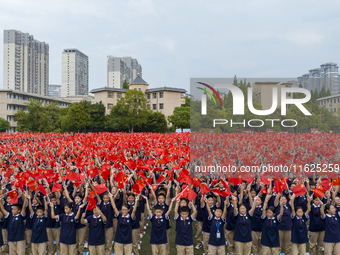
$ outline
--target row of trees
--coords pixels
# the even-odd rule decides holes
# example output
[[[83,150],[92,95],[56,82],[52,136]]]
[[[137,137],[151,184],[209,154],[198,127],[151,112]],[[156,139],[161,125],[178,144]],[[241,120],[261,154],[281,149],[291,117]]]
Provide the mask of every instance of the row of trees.
[[[207,115],[201,115],[201,101],[192,101],[190,110],[191,110],[190,118],[191,126],[191,130],[195,131],[198,130],[204,131],[213,128],[213,119],[227,119],[229,123],[215,127],[215,132],[233,132],[247,128],[249,128],[246,121],[253,119],[261,119],[264,123],[263,127],[253,128],[254,131],[264,131],[268,128],[278,131],[309,132],[311,128],[317,128],[322,131],[331,131],[339,132],[340,119],[338,115],[322,106],[316,101],[319,98],[329,96],[332,94],[323,87],[319,93],[316,90],[311,92],[311,99],[306,103],[304,105],[308,111],[313,115],[309,116],[305,116],[295,105],[290,105],[285,116],[281,116],[281,108],[279,106],[274,113],[264,116],[255,115],[249,111],[247,100],[244,103],[244,115],[233,115],[233,97],[230,91],[226,94],[220,94],[222,105],[214,103],[213,99],[207,96]],[[234,78],[233,84],[242,90],[245,100],[247,97],[247,89],[251,86],[250,83],[245,80],[238,82],[236,75]],[[280,121],[284,119],[295,119],[299,124],[293,128],[288,128],[282,127]],[[245,118],[246,122],[245,127],[241,124],[234,125],[230,128],[230,118],[235,122],[242,122]],[[255,109],[262,110],[262,106],[254,101],[253,105]],[[275,122],[274,127],[272,127],[272,121],[264,121],[267,119],[279,119],[280,122]],[[293,98],[303,98],[304,95],[297,93],[293,93]],[[260,125],[260,122],[255,122],[251,125]],[[293,125],[293,122],[287,123],[285,125]]]
[[[73,103],[65,108],[59,107],[56,101],[51,104],[44,104],[40,101],[32,100],[26,106],[27,110],[20,109],[15,115],[14,120],[17,121],[18,131],[41,132],[100,132],[104,131],[115,132],[166,132],[173,131],[177,128],[190,128],[190,101],[187,100],[185,105],[176,108],[172,116],[167,119],[173,125],[169,129],[167,120],[162,112],[154,112],[147,107],[145,95],[141,91],[133,90],[128,90],[125,96],[118,100],[117,104],[111,109],[110,114],[105,115],[105,107],[102,102],[96,103],[85,101]],[[0,120],[0,131],[4,131],[9,129],[9,122],[4,120]]]

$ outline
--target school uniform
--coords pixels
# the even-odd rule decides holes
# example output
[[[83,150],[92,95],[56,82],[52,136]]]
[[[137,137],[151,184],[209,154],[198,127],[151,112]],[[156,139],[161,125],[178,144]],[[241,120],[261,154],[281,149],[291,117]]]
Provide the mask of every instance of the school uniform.
[[[89,234],[90,232],[88,239],[89,251],[91,255],[101,255],[105,254],[105,231],[104,229],[106,224],[101,217],[101,215],[95,216],[96,215],[91,215],[84,219],[89,226]]]
[[[77,245],[76,238],[76,223],[79,221],[74,219],[76,215],[73,212],[69,215],[64,213],[59,215],[57,221],[61,221],[60,235],[60,239],[59,237],[61,255],[72,255],[77,254],[76,249],[76,243]]]
[[[166,202],[165,202],[161,204],[158,201],[154,206],[158,205],[162,206],[163,210],[163,216],[164,218],[166,213],[167,213],[169,206]],[[170,228],[171,228],[170,223],[170,221],[167,221],[166,224],[167,240],[169,240]],[[166,255],[169,255],[170,253],[170,246],[169,242],[167,242],[166,247]],[[180,208],[177,209],[180,210]],[[177,232],[177,229],[176,230]]]
[[[3,254],[7,254],[9,253],[8,236],[8,229],[7,231],[8,223],[8,217],[6,220],[5,216],[2,223],[2,231],[1,231],[3,242],[3,247],[2,245],[1,250]],[[5,210],[11,214],[11,211],[13,206],[10,204],[4,201],[4,206]]]
[[[234,217],[235,224],[234,237],[233,239],[235,244],[235,250],[236,254],[245,255],[250,255],[251,251],[252,238],[251,229],[251,220],[252,216],[247,212],[247,213],[243,215],[239,213],[235,216]]]
[[[234,208],[232,203],[230,203],[227,208],[226,221],[227,222],[226,227],[226,235],[225,233],[227,244],[227,251],[229,254],[233,254],[234,252],[234,234],[235,226],[236,222],[233,220],[234,216]]]
[[[194,204],[198,205],[197,208],[196,225],[195,223],[196,229],[196,233],[195,237],[196,241],[196,245],[202,245],[203,237],[202,231],[203,223],[204,210],[201,208],[200,204],[200,200],[202,195],[196,197],[196,203]]]
[[[321,214],[320,205],[317,206],[313,203],[311,206],[311,210],[309,214],[309,233],[308,231],[309,237],[309,246],[310,254],[316,254],[316,250],[318,250],[318,254],[322,253],[324,234],[325,236],[325,230],[324,221],[321,217]]]
[[[279,228],[280,220],[275,216],[269,219],[266,215],[263,219],[263,226],[261,238],[262,252],[263,255],[279,255],[280,253],[280,245]]]
[[[106,255],[110,255],[112,254],[112,250],[113,232],[113,221],[114,213],[111,202],[105,203],[101,200],[100,204],[102,213],[104,214],[107,220],[105,226],[104,224],[105,240],[105,253]]]
[[[209,215],[206,206],[207,206],[205,202],[203,208],[202,206],[203,214],[203,223],[202,227],[203,235],[203,247],[205,254],[208,254],[208,244],[210,233],[210,229],[211,221],[208,220]],[[210,210],[213,215],[217,207],[215,203],[214,205],[210,207]]]
[[[140,204],[139,202],[135,213],[136,220],[133,221],[132,226],[132,251],[134,254],[138,254],[138,245],[140,241],[140,233],[139,235],[140,224],[139,224],[141,217]],[[130,216],[135,206],[135,202],[131,203],[131,205],[128,201],[128,203],[130,207]]]
[[[136,217],[132,219],[130,215],[125,216],[120,213],[117,213],[119,214],[114,216],[117,218],[117,227],[115,236],[114,240],[115,250],[115,254],[120,255],[124,255],[122,254],[128,255],[132,254],[132,225],[133,223],[136,219]]]
[[[212,216],[212,217],[208,219],[210,223],[210,232],[208,244],[208,255],[220,255],[225,254],[225,244],[224,225],[226,221],[227,220],[220,218],[216,218],[216,216]]]
[[[193,237],[192,222],[195,220],[190,216],[189,216],[185,219],[183,219],[179,214],[177,218],[175,218],[176,222],[176,234],[175,243],[177,247],[177,254],[192,255],[193,255],[194,252],[193,247]]]
[[[301,218],[296,215],[292,218],[292,231],[291,238],[292,248],[291,252],[292,254],[296,254],[305,255],[306,253],[306,243],[308,242],[307,225],[307,221],[309,218],[309,216],[304,214]]]
[[[331,255],[333,254],[338,255],[340,254],[340,217],[339,213],[337,213],[333,215],[326,214],[324,220],[325,224],[325,228],[324,245],[324,254],[326,255],[330,254]]]
[[[251,226],[252,244],[253,254],[259,254],[262,248],[261,243],[261,237],[263,225],[262,215],[263,209],[262,205],[258,205],[260,206],[255,206],[255,208],[254,212],[252,216],[251,222]]]
[[[307,202],[308,204],[307,198],[304,194],[304,196],[300,195],[301,196],[297,196],[294,201],[294,207],[297,208],[299,206],[301,206],[303,210],[303,212],[306,212],[307,210]]]
[[[280,245],[284,245],[284,251],[285,255],[290,255],[291,249],[291,240],[292,220],[292,212],[290,203],[289,201],[284,205],[283,206],[283,214],[279,225],[279,229]],[[281,209],[281,205],[279,204],[278,204],[275,209],[276,209],[276,215],[278,215],[279,214]]]
[[[47,216],[46,218],[44,213],[42,217],[38,217],[36,213],[32,213],[34,214],[29,217],[32,219],[32,233],[30,242],[32,245],[32,251],[33,255],[41,255],[46,254],[46,247],[48,239],[46,230]]]
[[[47,238],[48,236],[47,246],[48,254],[50,255],[55,254],[55,249],[54,242],[55,240],[56,250],[57,254],[60,254],[60,247],[59,243],[60,233],[60,222],[55,219],[51,219],[51,208],[49,205],[48,210],[47,218],[46,223]],[[57,215],[61,214],[60,204],[56,204],[52,207],[54,207],[54,211],[55,215]]]
[[[86,232],[88,227],[80,222],[80,220],[78,220],[75,225],[76,229],[76,244],[77,254],[79,255],[83,255],[84,251],[84,247],[85,239]],[[78,212],[79,207],[83,204],[83,201],[79,202],[81,203],[74,203],[73,212],[76,215]],[[81,216],[85,211],[86,213],[86,206],[81,209],[80,214]]]
[[[32,225],[33,215],[31,215],[28,209],[28,204],[27,207],[26,211],[28,211],[27,217],[26,219],[25,230],[26,232],[25,236],[27,245],[26,246],[27,252],[30,254],[32,254],[31,238],[32,232]],[[37,204],[32,204],[33,214],[34,214],[36,210]]]
[[[150,219],[152,227],[151,228],[150,245],[151,243],[152,253],[154,255],[161,255],[166,254],[166,245],[168,241],[167,239],[166,228],[166,221],[169,221],[169,217],[163,216],[157,217],[157,216],[153,214]]]
[[[123,192],[121,191],[116,191],[119,192],[118,195],[115,200],[115,204],[118,211],[120,211],[123,204]],[[113,212],[113,236],[112,238],[114,239],[117,227],[117,216],[116,218]]]
[[[8,229],[9,254],[10,253],[11,254],[24,255],[26,246],[25,239],[25,234],[24,221],[26,217],[20,213],[21,214],[13,215],[9,213],[4,217],[8,219],[7,231]]]

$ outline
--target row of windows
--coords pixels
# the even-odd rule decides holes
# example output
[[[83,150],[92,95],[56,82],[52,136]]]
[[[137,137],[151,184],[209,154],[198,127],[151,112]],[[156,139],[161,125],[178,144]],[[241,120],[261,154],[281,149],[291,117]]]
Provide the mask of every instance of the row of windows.
[[[340,103],[340,98],[336,98],[338,99],[327,99],[327,103]],[[320,105],[326,105],[326,100],[322,101],[320,101]]]
[[[108,92],[108,98],[114,98],[114,92]],[[122,97],[122,93],[117,93],[117,99],[120,99]]]
[[[164,105],[165,104],[161,103],[159,105],[159,110],[160,110],[164,109]],[[153,104],[152,107],[153,110],[157,110],[157,104]]]
[[[25,95],[21,95],[13,93],[7,93],[6,98],[13,99],[15,99],[27,101],[31,99],[42,102],[46,104],[51,104],[53,102],[52,100],[44,99],[33,97],[32,97]],[[68,104],[60,102],[58,102],[58,105],[63,106],[68,106]]]
[[[152,93],[152,98],[155,99],[157,98],[157,92],[153,92],[155,93]],[[164,98],[164,92],[159,92],[159,98]],[[151,93],[147,93],[149,94],[145,94],[147,95],[147,99],[151,99],[150,98]]]

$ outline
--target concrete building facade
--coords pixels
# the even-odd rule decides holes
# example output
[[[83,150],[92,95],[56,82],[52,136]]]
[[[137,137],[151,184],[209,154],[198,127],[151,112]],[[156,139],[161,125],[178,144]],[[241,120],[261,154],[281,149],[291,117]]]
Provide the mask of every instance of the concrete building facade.
[[[61,97],[61,87],[62,87],[61,85],[51,84],[49,86],[49,96],[54,98],[58,98]]]
[[[320,98],[316,100],[319,105],[324,107],[328,109],[328,110],[333,112],[338,113],[340,106],[339,108],[340,100],[340,94],[336,95],[334,95],[321,98]]]
[[[3,89],[12,90],[36,94],[44,96],[48,96],[49,90],[48,91],[49,79],[49,44],[34,39],[33,35],[16,30],[4,30],[3,59]]]
[[[62,54],[62,97],[71,96],[84,95],[88,95],[89,89],[89,65],[88,56],[83,53],[77,49],[65,49]]]

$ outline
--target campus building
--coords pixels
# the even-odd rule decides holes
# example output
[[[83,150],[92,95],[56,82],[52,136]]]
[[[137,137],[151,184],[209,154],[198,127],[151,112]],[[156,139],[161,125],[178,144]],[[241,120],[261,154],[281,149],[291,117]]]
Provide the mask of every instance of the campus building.
[[[61,87],[62,87],[61,85],[51,84],[49,86],[49,96],[54,98],[58,98],[61,97]]]
[[[62,97],[71,96],[84,95],[88,95],[89,89],[89,69],[88,56],[83,53],[77,49],[65,49],[62,55]]]
[[[50,104],[54,101],[57,101],[60,107],[65,107],[70,106],[71,102],[53,98],[45,96],[42,96],[30,93],[22,92],[14,90],[0,90],[0,117],[10,122],[10,128],[9,132],[16,132],[17,124],[14,120],[14,116],[16,112],[20,109],[27,110],[26,104],[32,99],[43,102],[45,104]]]
[[[339,109],[340,99],[340,94],[336,95],[334,95],[321,98],[320,98],[316,100],[317,102],[320,106],[324,106],[326,108],[330,111],[336,112],[337,113]]]
[[[135,89],[141,91],[145,94],[147,105],[151,110],[156,111],[163,113],[166,117],[172,115],[175,107],[178,107],[185,103],[185,100],[183,96],[187,91],[185,89],[169,87],[149,88],[149,84],[143,80],[139,75],[129,84],[129,89]],[[123,97],[124,97],[128,89],[115,88],[109,87],[102,87],[104,88],[93,89],[90,93],[94,94],[94,101],[98,102],[102,101],[106,108],[106,114],[109,114],[112,107],[116,105],[118,100]]]
[[[49,46],[47,43],[38,41],[39,40],[34,39],[33,35],[16,30],[4,30],[3,59],[3,89],[12,90],[40,95],[43,96],[48,96],[49,92],[48,88],[49,82]]]

